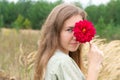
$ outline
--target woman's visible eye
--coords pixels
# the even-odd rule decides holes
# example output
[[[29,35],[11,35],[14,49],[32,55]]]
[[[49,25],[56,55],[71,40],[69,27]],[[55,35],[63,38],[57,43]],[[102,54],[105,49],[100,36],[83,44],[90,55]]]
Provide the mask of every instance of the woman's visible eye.
[[[71,32],[74,30],[71,28],[69,29],[68,29],[65,31]]]

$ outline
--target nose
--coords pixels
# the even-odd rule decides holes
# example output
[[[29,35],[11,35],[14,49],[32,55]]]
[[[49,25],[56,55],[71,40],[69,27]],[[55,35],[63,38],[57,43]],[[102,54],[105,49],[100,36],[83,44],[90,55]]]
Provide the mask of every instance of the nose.
[[[74,32],[72,35],[73,36],[73,40],[76,40],[76,37],[74,36]]]
[[[73,34],[73,39],[76,40],[76,38]]]

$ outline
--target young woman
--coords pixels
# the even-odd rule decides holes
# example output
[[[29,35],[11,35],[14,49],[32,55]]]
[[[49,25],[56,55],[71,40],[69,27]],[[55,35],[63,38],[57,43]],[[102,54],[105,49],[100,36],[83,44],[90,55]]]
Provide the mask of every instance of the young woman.
[[[57,6],[52,10],[47,19],[42,27],[41,31],[41,35],[39,49],[37,56],[36,63],[34,78],[34,80],[97,80],[98,75],[100,66],[102,61],[102,53],[96,46],[91,43],[90,42],[90,47],[88,55],[88,68],[87,75],[86,79],[83,73],[83,69],[82,66],[83,66],[81,58],[81,43],[77,41],[76,42],[76,38],[73,34],[73,29],[75,25],[76,22],[86,19],[86,15],[85,11],[74,5],[70,4],[61,4]]]

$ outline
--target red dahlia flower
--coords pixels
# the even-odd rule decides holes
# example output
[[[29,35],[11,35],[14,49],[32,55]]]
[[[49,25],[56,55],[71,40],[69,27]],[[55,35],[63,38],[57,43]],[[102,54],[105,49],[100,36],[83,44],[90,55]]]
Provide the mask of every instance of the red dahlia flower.
[[[75,25],[74,30],[73,28],[74,34],[75,38],[76,36],[76,41],[79,41],[81,43],[89,42],[91,40],[93,40],[91,39],[95,36],[96,32],[96,29],[95,29],[93,24],[91,22],[87,20],[83,20],[83,21],[76,22]]]

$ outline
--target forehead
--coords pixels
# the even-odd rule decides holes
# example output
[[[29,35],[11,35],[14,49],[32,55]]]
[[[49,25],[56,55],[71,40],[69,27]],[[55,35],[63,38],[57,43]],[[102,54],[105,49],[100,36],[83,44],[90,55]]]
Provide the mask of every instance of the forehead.
[[[64,23],[63,28],[67,27],[71,26],[69,27],[74,27],[75,23],[81,20],[84,20],[81,18],[84,18],[80,15],[75,15],[67,19]]]

